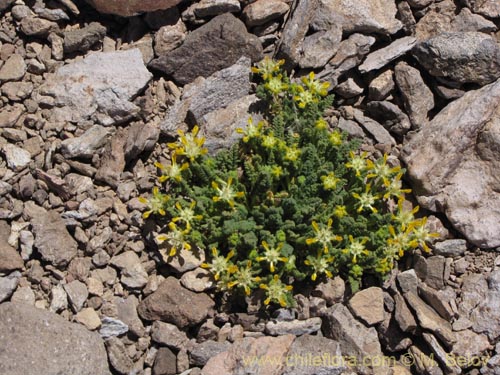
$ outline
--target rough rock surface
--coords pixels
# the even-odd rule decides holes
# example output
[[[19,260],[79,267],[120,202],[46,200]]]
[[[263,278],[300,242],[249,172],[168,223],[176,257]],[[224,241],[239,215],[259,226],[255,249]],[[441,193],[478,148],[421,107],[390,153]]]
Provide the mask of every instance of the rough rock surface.
[[[164,10],[175,6],[182,0],[86,0],[99,11],[103,13],[113,14],[126,17],[136,15],[140,13],[156,11],[157,10]]]
[[[216,17],[206,24],[189,34],[180,47],[152,61],[149,66],[172,76],[179,84],[186,84],[191,82],[199,76],[206,77],[222,69],[232,65],[243,56],[248,56],[254,63],[262,58],[262,45],[255,35],[247,34],[245,24],[228,12]]]
[[[53,79],[39,88],[39,95],[48,96],[55,98],[55,107],[54,121],[68,121],[77,122],[92,119],[103,125],[110,125],[126,121],[139,112],[139,108],[130,101],[147,85],[152,75],[145,67],[139,50],[133,50],[91,54],[81,61],[66,65],[58,69]]]
[[[500,246],[500,198],[498,192],[500,172],[498,154],[500,123],[500,80],[478,90],[469,92],[445,108],[404,146],[403,158],[408,167],[409,175],[416,185],[415,191],[420,204],[431,210],[445,212],[451,223],[470,241],[479,247],[492,248]]]
[[[438,77],[444,77],[460,83],[476,83],[480,85],[488,84],[494,81],[500,77],[500,47],[496,41],[491,37],[483,33],[477,32],[444,33],[420,43],[413,50],[413,54],[416,58],[427,70],[432,75]]]
[[[42,374],[106,375],[110,375],[104,343],[98,335],[89,331],[83,326],[69,322],[57,315],[25,304],[5,303],[0,305],[0,337],[4,343],[8,341],[8,345],[4,345],[0,354],[0,373],[5,374],[20,374],[29,375]]]

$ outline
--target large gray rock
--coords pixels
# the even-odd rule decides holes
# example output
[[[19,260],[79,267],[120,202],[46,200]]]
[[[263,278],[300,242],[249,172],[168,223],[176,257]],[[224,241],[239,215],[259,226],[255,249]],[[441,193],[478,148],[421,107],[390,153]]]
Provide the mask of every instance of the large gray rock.
[[[96,8],[99,12],[117,15],[127,17],[146,12],[152,12],[158,10],[164,10],[175,6],[182,1],[180,0],[88,0],[86,1]]]
[[[176,325],[180,328],[196,325],[202,322],[214,307],[214,301],[205,294],[198,294],[190,291],[182,287],[177,279],[173,277],[169,277],[162,283],[154,293],[150,295],[141,302],[138,307],[138,313],[143,319],[150,320],[160,320],[172,323]]]
[[[470,91],[461,98],[451,103],[445,108],[403,147],[403,159],[407,165],[409,174],[414,183],[414,191],[420,204],[427,209],[444,212],[454,227],[462,233],[471,243],[483,248],[492,248],[500,246],[500,162],[498,150],[500,146],[500,80],[476,91]]]
[[[102,339],[95,333],[89,331],[82,325],[69,322],[56,314],[24,304],[5,303],[0,305],[0,339],[4,344],[0,353],[0,373],[7,375],[56,375],[61,374],[84,375],[110,375],[107,357]]]
[[[481,1],[467,0],[464,2],[467,3],[470,8],[476,13],[480,14],[489,18],[496,18],[500,17],[500,3],[496,0],[485,0]]]
[[[431,75],[438,77],[443,77],[461,83],[476,83],[480,85],[488,84],[494,81],[500,77],[500,47],[495,39],[486,34],[478,32],[455,32],[451,33],[443,33],[418,44],[413,50],[413,54],[420,64],[424,66]]]
[[[82,136],[67,139],[61,142],[61,150],[63,155],[67,158],[92,158],[106,143],[109,132],[110,133],[109,129],[99,125],[94,125],[81,135]]]
[[[87,120],[92,120],[103,125],[111,125],[123,122],[129,119],[139,112],[139,108],[130,101],[147,85],[152,76],[144,65],[141,53],[138,49],[124,51],[92,53],[81,61],[71,63],[58,69],[53,77],[40,87],[38,95],[54,97],[55,106],[51,120],[59,122],[64,121],[79,122]]]
[[[339,22],[338,16],[330,9],[328,1],[318,0],[311,1],[301,1],[294,10],[292,16],[286,24],[284,28],[277,56],[281,58],[285,59],[285,66],[290,67],[297,65],[303,68],[318,68],[324,66],[335,54],[339,48],[342,36],[342,29]]]
[[[183,85],[191,82],[199,76],[206,77],[237,62],[243,56],[247,56],[254,62],[262,60],[262,45],[256,36],[248,33],[245,24],[230,13],[225,13],[214,18],[206,24],[189,33],[181,46],[165,55],[155,59],[150,63],[150,67],[172,76],[176,82]]]
[[[402,23],[396,19],[397,8],[394,0],[323,0],[331,10],[340,16],[340,21],[344,32],[349,33],[357,32],[370,33],[393,34],[402,28]]]
[[[385,365],[379,366],[373,363],[370,364],[362,360],[367,357],[374,358],[382,358],[382,352],[376,329],[372,327],[368,328],[360,322],[356,320],[346,306],[340,304],[336,304],[327,310],[323,318],[323,325],[322,330],[325,337],[338,341],[341,351],[344,356],[353,356],[356,360],[356,370],[361,374],[386,374],[388,369]]]
[[[31,221],[33,232],[35,236],[35,240],[34,244],[40,254],[42,259],[58,267],[67,265],[76,255],[78,244],[68,232],[65,225],[58,212],[54,211],[43,212],[45,210],[38,210]]]
[[[358,68],[361,73],[366,73],[383,67],[392,61],[403,55],[407,52],[413,48],[416,43],[416,38],[408,36],[396,40],[387,46],[383,48],[377,50],[369,54],[364,62]]]
[[[251,88],[250,79],[250,70],[251,62],[249,58],[243,57],[233,65],[217,72],[207,78],[200,77],[190,84],[186,85],[181,99],[175,103],[171,108],[165,119],[160,126],[162,131],[167,134],[172,133],[184,122],[194,125],[197,124],[202,125],[206,122],[202,119],[207,114],[225,107],[243,97],[247,96]]]

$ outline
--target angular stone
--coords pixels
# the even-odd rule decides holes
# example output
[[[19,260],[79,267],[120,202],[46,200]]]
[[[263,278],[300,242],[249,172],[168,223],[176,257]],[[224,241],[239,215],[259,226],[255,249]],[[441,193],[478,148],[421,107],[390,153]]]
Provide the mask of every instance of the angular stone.
[[[208,340],[196,345],[191,351],[190,356],[190,364],[194,366],[202,367],[213,357],[228,350],[232,345],[228,342],[219,342],[211,340]]]
[[[99,125],[93,125],[79,137],[71,138],[65,140],[61,142],[61,150],[64,157],[69,158],[92,158],[106,143],[110,131],[109,129]]]
[[[409,65],[405,62],[399,62],[395,68],[395,80],[402,95],[405,108],[414,129],[419,129],[424,126],[425,126],[428,121],[428,112],[435,107],[434,99],[432,91],[428,88],[423,80],[419,71]]]
[[[76,280],[64,285],[64,290],[66,291],[67,295],[72,307],[75,312],[79,312],[82,308],[89,295],[88,290],[85,284],[77,280]]]
[[[359,77],[355,75],[353,75],[349,77],[348,76],[347,80],[337,85],[334,90],[335,93],[343,98],[350,99],[360,95],[364,93],[364,88],[363,83]]]
[[[382,374],[387,373],[387,367],[383,364],[379,366],[363,361],[363,358],[369,357],[374,358],[383,356],[378,338],[377,331],[372,327],[368,328],[353,317],[348,308],[341,304],[336,304],[327,310],[323,318],[323,324],[322,331],[325,337],[338,341],[343,355],[352,356],[356,358],[356,370],[362,373],[369,373]]]
[[[394,0],[377,0],[373,1],[367,0],[328,0],[329,8],[338,13],[341,18],[341,23],[344,33],[355,33],[353,32],[370,33],[393,34],[400,30],[402,26],[401,22],[396,19],[397,9]]]
[[[137,311],[137,307],[139,303],[138,299],[133,295],[129,295],[126,299],[117,297],[113,299],[114,304],[117,308],[118,311],[117,318],[126,325],[128,326],[128,330],[137,337],[141,337],[144,336],[145,330],[144,326],[138,315]]]
[[[2,93],[8,97],[12,101],[20,101],[27,98],[32,93],[34,85],[30,82],[7,82],[2,85]]]
[[[92,331],[98,329],[101,325],[101,321],[97,312],[92,308],[85,308],[81,310],[75,315],[75,320],[80,323],[82,324],[88,329]]]
[[[365,322],[368,326],[372,326],[381,322],[384,320],[384,301],[382,289],[377,287],[372,287],[365,289],[358,292],[350,299],[348,305],[355,316]]]
[[[86,52],[93,46],[99,42],[102,42],[106,34],[106,28],[97,22],[91,22],[90,24],[80,29],[70,30],[64,32],[64,53],[70,54],[76,52]]]
[[[134,363],[130,358],[127,353],[127,349],[123,342],[119,338],[115,337],[111,337],[105,342],[109,360],[112,367],[120,374],[127,375],[131,373],[133,368]]]
[[[156,146],[160,133],[160,129],[157,123],[151,123],[143,124],[138,122],[131,125],[128,130],[126,143],[124,147],[125,159],[128,161],[136,159],[142,152],[150,151]]]
[[[180,281],[183,286],[188,289],[195,292],[203,292],[215,286],[212,274],[209,271],[202,268],[197,268],[193,270],[185,273],[181,277]]]
[[[24,106],[20,105],[15,105],[13,106],[7,106],[3,107],[0,113],[0,128],[12,127],[18,121],[21,116],[25,111]]]
[[[237,62],[243,56],[248,56],[254,63],[262,58],[262,47],[257,37],[247,33],[244,23],[229,13],[218,16],[189,34],[180,47],[152,61],[149,66],[171,76],[180,84],[186,84],[191,82],[199,76],[206,77]]]
[[[327,306],[331,306],[336,303],[343,301],[345,292],[345,282],[341,277],[337,276],[332,279],[327,279],[325,282],[319,283],[311,294],[316,297],[323,298],[326,302]]]
[[[205,294],[197,294],[186,289],[181,286],[178,280],[173,277],[168,277],[158,288],[155,292],[144,299],[138,306],[138,313],[143,319],[150,320],[160,320],[172,323],[182,328],[198,324],[202,322],[214,307],[214,301]]]
[[[295,339],[291,346],[287,356],[286,366],[282,375],[310,375],[321,374],[338,375],[342,373],[346,370],[339,344],[337,341],[318,336],[304,335]],[[321,358],[321,361],[308,360],[308,358]]]
[[[167,346],[176,350],[180,350],[186,346],[189,340],[186,334],[182,331],[178,329],[175,325],[158,321],[155,321],[152,326],[151,333],[151,337],[153,341],[159,344]]]
[[[1,147],[6,159],[8,167],[14,171],[18,172],[26,168],[31,161],[31,154],[27,151],[13,144],[8,143],[1,146]]]
[[[142,13],[168,9],[177,5],[182,0],[86,0],[90,4],[100,12],[103,13],[113,14],[125,17],[133,16]]]
[[[411,292],[404,294],[405,299],[415,312],[418,321],[421,327],[432,332],[443,341],[443,342],[449,349],[456,342],[456,338],[454,332],[452,332],[450,323],[441,318],[435,311],[421,300],[418,296]]]
[[[10,298],[18,286],[21,275],[20,271],[15,271],[4,277],[0,277],[0,303]]]
[[[453,226],[463,234],[474,245],[485,248],[492,248],[500,246],[500,199],[498,191],[500,184],[500,165],[497,150],[500,143],[500,80],[479,90],[468,92],[461,98],[454,101],[447,106],[403,147],[402,156],[414,185],[413,191],[422,207],[435,211],[444,211]]]
[[[438,290],[443,288],[445,284],[444,276],[445,262],[445,258],[441,256],[432,256],[427,259],[427,276],[425,279],[425,283],[431,287]]]
[[[195,16],[200,18],[216,16],[227,12],[234,13],[238,13],[241,9],[240,4],[238,0],[201,0],[193,5],[192,11],[194,12]]]
[[[170,349],[166,348],[160,348],[157,353],[153,367],[153,374],[158,375],[173,375],[177,374],[177,366],[176,362],[177,360],[176,356]]]
[[[125,285],[130,288],[142,288],[147,284],[148,280],[148,275],[143,266],[138,255],[133,251],[127,251],[111,258],[110,264],[115,266],[119,268],[121,272],[121,282]]]
[[[304,320],[280,321],[270,321],[266,323],[266,333],[273,336],[280,336],[290,334],[297,336],[314,333],[320,330],[322,322],[321,318],[317,317]]]
[[[459,366],[458,366],[450,360],[450,356],[448,352],[444,349],[436,338],[431,334],[424,332],[423,331],[422,335],[425,341],[429,346],[439,362],[448,370],[450,374],[461,374],[462,372]]]
[[[128,139],[127,129],[119,128],[113,137],[109,141],[106,146],[102,157],[100,166],[95,175],[95,179],[106,183],[113,187],[117,187],[120,181],[121,174],[126,166],[125,155],[125,151],[124,149]]]
[[[496,25],[492,22],[477,14],[472,13],[468,8],[464,7],[460,12],[455,18],[452,23],[453,29],[460,32],[475,31],[482,32],[486,33],[495,32],[497,29]]]
[[[393,74],[392,70],[386,70],[371,81],[369,85],[369,99],[379,101],[384,100],[390,93],[394,88],[395,84],[394,86]]]
[[[263,25],[284,15],[289,9],[289,5],[281,0],[258,0],[252,3],[251,3],[244,8],[242,15],[245,22],[248,27],[252,27],[256,26]]]
[[[361,110],[354,108],[352,110],[355,119],[375,140],[378,143],[389,145],[395,145],[396,141],[384,127],[376,121],[370,118],[365,116]]]
[[[21,80],[27,71],[27,67],[23,57],[17,54],[12,54],[7,60],[0,68],[0,82],[15,81]]]
[[[292,334],[287,336],[250,338],[248,337],[234,343],[228,351],[219,354],[209,360],[202,370],[203,375],[220,375],[249,374],[253,373],[261,375],[281,375],[286,364],[286,356],[295,338]],[[272,358],[275,360],[260,363],[262,361],[244,361],[243,358],[248,358],[248,356],[255,358]]]
[[[454,316],[453,311],[450,306],[450,301],[456,299],[456,295],[450,287],[449,288],[437,291],[423,283],[418,286],[419,295],[433,308],[438,312],[440,316],[449,322]]]
[[[40,211],[31,219],[32,229],[35,236],[35,240],[34,244],[38,251],[42,255],[42,259],[58,267],[66,266],[76,255],[78,246],[76,242],[68,232],[64,222],[56,211],[48,211],[46,212]]]
[[[403,332],[414,332],[417,327],[417,324],[414,317],[412,313],[409,309],[404,299],[400,294],[394,295],[395,305],[395,313],[394,317]]]
[[[20,23],[20,29],[24,34],[28,36],[41,37],[46,37],[50,32],[58,30],[58,23],[54,22],[41,18],[34,16],[29,16],[22,19]]]
[[[358,68],[361,73],[366,73],[375,70],[380,69],[388,64],[392,61],[403,55],[414,47],[417,41],[416,38],[408,36],[396,40],[390,44],[386,47],[377,50],[373,52],[368,55],[363,63]]]
[[[462,239],[453,239],[434,243],[433,253],[437,255],[441,255],[447,257],[458,257],[464,255],[467,249],[467,242]]]
[[[5,303],[0,305],[0,337],[8,338],[9,345],[4,345],[0,354],[0,373],[5,374],[18,374],[29,375],[52,374],[93,375],[110,375],[106,353],[103,342],[97,334],[78,324],[72,323],[53,313],[24,304]]]
[[[170,24],[165,25],[160,28],[156,33],[154,37],[154,51],[157,56],[165,55],[169,52],[180,46],[184,40],[186,36],[186,27],[180,18],[178,18],[177,22]]]
[[[420,64],[424,66],[431,75],[437,77],[443,77],[459,83],[476,83],[482,86],[493,82],[500,77],[500,47],[496,41],[491,37],[483,33],[477,32],[457,32],[453,33],[444,33],[420,43],[413,50],[413,54]]]
[[[1,221],[0,224],[0,273],[9,273],[12,271],[23,268],[24,264],[23,260],[20,255],[8,242],[8,238],[10,235],[11,229],[9,224],[5,221]]]
[[[476,1],[467,0],[466,3],[470,4],[471,9],[475,12],[489,18],[496,18],[500,17],[500,4],[496,0],[492,0]]]
[[[139,108],[131,102],[150,80],[152,75],[144,65],[141,53],[137,48],[125,51],[107,52],[98,52],[90,54],[82,60],[61,67],[57,70],[53,79],[47,81],[38,90],[39,94],[55,98],[55,107],[52,111],[54,121],[70,121],[76,123],[87,120],[93,120],[103,125],[107,126],[123,122],[128,120],[139,112]]]
[[[183,249],[173,256],[169,256],[170,248],[164,245],[160,245],[159,251],[162,256],[163,260],[178,273],[182,273],[199,268],[204,261],[205,263],[205,251],[196,247],[191,250]]]
[[[98,333],[105,339],[122,335],[128,332],[129,328],[128,325],[121,321],[121,320],[110,317],[104,317],[101,321],[101,327]]]
[[[406,114],[396,105],[388,101],[372,101],[367,104],[368,114],[383,125],[387,129],[392,133],[400,136],[405,135],[410,130],[411,126],[410,120]]]

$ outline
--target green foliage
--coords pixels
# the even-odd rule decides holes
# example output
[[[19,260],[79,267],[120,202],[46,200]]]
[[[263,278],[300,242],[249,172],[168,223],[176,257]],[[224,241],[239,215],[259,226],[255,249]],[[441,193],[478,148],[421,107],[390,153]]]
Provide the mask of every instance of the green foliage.
[[[387,156],[372,161],[366,153],[357,152],[358,144],[337,130],[330,131],[322,115],[332,98],[327,95],[328,84],[317,81],[313,72],[295,84],[280,69],[281,62],[265,59],[251,70],[262,79],[256,93],[269,104],[265,119],[256,124],[250,118],[247,128],[238,130],[242,135],[241,141],[231,149],[209,157],[203,147],[205,138],[198,136],[198,126],[186,134],[180,131],[178,141],[168,145],[172,151],[171,163],[167,165],[155,164],[161,172],[160,183],[166,183],[163,194],[156,187],[147,202],[150,208],[144,216],[154,213],[164,220],[164,231],[156,239],[168,248],[165,259],[178,256],[180,250],[190,250],[195,246],[207,252],[208,261],[203,266],[211,271],[221,290],[239,290],[247,295],[259,287],[266,291],[265,305],[273,301],[285,307],[293,302],[291,291],[294,283],[306,279],[315,280],[340,274],[357,286],[364,274],[369,273],[384,277],[404,253],[419,246],[428,251],[426,242],[433,235],[424,228],[425,219],[414,218],[416,210],[410,211],[403,209],[404,195],[410,191],[401,187],[402,169],[387,165]]]

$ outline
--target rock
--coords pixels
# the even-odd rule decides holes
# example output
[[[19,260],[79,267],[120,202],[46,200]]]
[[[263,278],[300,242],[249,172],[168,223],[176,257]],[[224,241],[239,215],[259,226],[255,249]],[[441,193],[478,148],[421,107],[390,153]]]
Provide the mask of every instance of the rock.
[[[194,292],[203,292],[214,287],[215,285],[213,278],[210,271],[201,268],[197,268],[191,271],[190,271],[183,274],[180,280],[182,286]]]
[[[439,365],[436,360],[432,358],[418,348],[417,346],[413,345],[410,349],[408,353],[411,360],[413,366],[419,374],[439,375],[443,375],[443,371],[440,369]]]
[[[136,159],[141,153],[151,151],[156,146],[160,133],[160,129],[158,125],[154,123],[143,124],[138,122],[131,125],[128,130],[126,143],[124,147],[125,159],[128,161]]]
[[[335,87],[334,92],[338,95],[344,98],[349,99],[360,95],[364,92],[364,88],[363,83],[358,76],[353,75],[349,77],[348,76],[347,80],[339,84]]]
[[[382,289],[377,287],[371,287],[366,289],[365,289],[358,292],[350,299],[348,305],[355,316],[360,319],[369,326],[376,325],[384,320],[384,302]]]
[[[415,294],[410,292],[404,294],[405,299],[414,311],[417,317],[417,319],[421,327],[434,333],[437,337],[441,339],[445,345],[449,348],[457,341],[454,333],[451,329],[451,325],[437,314],[433,309],[426,304]]]
[[[444,33],[420,43],[413,49],[412,53],[418,61],[432,76],[439,77],[443,77],[459,83],[476,83],[482,86],[491,83],[500,77],[500,47],[496,41],[491,37],[483,33],[477,32],[456,32],[454,33]]]
[[[384,100],[390,93],[394,89],[394,85],[393,74],[392,70],[387,70],[376,77],[370,82],[369,87],[369,99],[377,101]]]
[[[35,305],[36,298],[35,294],[32,289],[28,286],[24,287],[18,287],[16,290],[12,295],[10,302],[15,303],[24,303],[33,306]]]
[[[101,327],[98,333],[105,339],[122,335],[128,332],[129,329],[127,325],[123,322],[121,320],[110,317],[104,317],[101,321]]]
[[[38,90],[38,95],[54,97],[56,106],[52,115],[54,121],[69,121],[77,123],[87,120],[93,120],[103,125],[107,126],[127,121],[139,112],[139,108],[130,101],[146,86],[152,76],[144,65],[140,51],[135,49],[125,51],[107,52],[97,52],[91,54],[80,61],[74,62],[59,68],[52,79],[45,82]]]
[[[396,19],[397,9],[394,0],[378,0],[374,1],[364,0],[360,1],[354,0],[330,0],[328,3],[329,8],[335,11],[340,16],[342,28],[344,33],[352,33],[356,32],[367,33],[393,34],[402,28],[401,22]]]
[[[35,240],[34,244],[43,259],[57,267],[61,267],[67,265],[75,256],[77,252],[77,243],[68,232],[64,222],[56,211],[39,211],[31,220],[33,232],[35,236]]]
[[[470,330],[464,330],[456,333],[457,341],[453,346],[452,352],[456,357],[470,358],[482,355],[486,350],[492,349],[487,337],[481,334],[477,334]]]
[[[375,70],[380,69],[388,64],[392,61],[403,55],[414,47],[417,41],[416,38],[408,36],[396,40],[390,44],[386,47],[377,50],[373,52],[368,55],[363,63],[358,68],[361,73],[366,73]]]
[[[128,330],[137,337],[143,337],[145,332],[144,326],[138,315],[137,311],[137,307],[139,303],[138,299],[133,295],[129,295],[126,299],[122,298],[116,297],[112,300],[116,306],[118,311],[117,318],[126,325],[128,326]]]
[[[399,107],[392,103],[387,101],[372,101],[367,104],[367,113],[373,118],[382,124],[384,128],[397,135],[402,136],[406,134],[410,130],[411,126],[410,120],[408,117]]]
[[[417,327],[417,324],[414,317],[412,313],[408,307],[404,299],[400,294],[394,295],[395,305],[395,312],[394,317],[399,326],[403,332],[409,332],[413,333]]]
[[[70,19],[68,15],[64,10],[60,9],[52,9],[41,7],[35,7],[34,10],[37,15],[42,18],[52,21],[69,21],[69,18]]]
[[[445,265],[446,259],[442,256],[432,256],[427,259],[427,276],[425,279],[425,283],[431,287],[438,290],[443,288],[446,280],[444,278]]]
[[[435,211],[444,211],[453,226],[475,245],[484,248],[492,248],[500,246],[500,200],[497,192],[500,185],[498,166],[498,153],[495,152],[500,142],[498,137],[500,112],[500,80],[479,90],[471,91],[448,105],[408,142],[404,145],[402,157],[407,166],[409,176],[415,185],[413,191],[422,207]]]
[[[158,288],[156,291],[144,299],[138,306],[138,312],[141,318],[148,320],[160,320],[172,323],[181,328],[201,323],[214,307],[214,302],[207,295],[194,293],[182,287],[177,279],[173,277],[168,277]]]
[[[18,286],[21,275],[20,271],[15,271],[4,277],[0,277],[0,303],[10,298]]]
[[[241,9],[239,1],[235,0],[202,0],[197,3],[193,5],[192,11],[194,12],[195,16],[200,18],[211,17],[219,15],[225,13],[235,13],[240,12]]]
[[[158,375],[173,375],[177,374],[176,356],[170,349],[166,348],[160,348],[157,353],[156,356],[153,368],[153,374]]]
[[[332,279],[329,278],[324,282],[317,284],[315,288],[312,292],[312,296],[318,297],[324,299],[326,302],[327,306],[331,306],[336,303],[343,301],[345,292],[345,282],[341,277],[337,276]]]
[[[162,256],[163,260],[178,273],[182,273],[199,268],[204,261],[205,263],[205,251],[202,250],[195,247],[191,250],[181,249],[177,254],[172,257],[168,255],[169,249],[165,245],[161,245],[159,251]]]
[[[127,349],[123,342],[119,338],[115,337],[111,337],[105,341],[107,351],[110,364],[119,374],[127,375],[130,374],[133,368],[134,364],[130,358],[127,353]]]
[[[71,138],[65,140],[61,142],[61,150],[64,157],[69,158],[91,158],[100,151],[101,148],[106,144],[107,138],[110,132],[109,129],[99,125],[93,125],[79,137]]]
[[[468,5],[474,12],[482,15],[489,18],[496,18],[500,17],[500,4],[494,0],[476,1],[467,0],[466,2]]]
[[[113,187],[117,187],[120,181],[121,174],[126,166],[125,155],[125,150],[124,150],[128,137],[127,130],[123,128],[119,128],[113,137],[109,141],[106,146],[102,157],[100,166],[95,175],[95,179],[106,183]]]
[[[24,76],[27,70],[27,67],[23,57],[17,54],[12,54],[7,60],[0,68],[0,82],[15,81],[21,80]],[[4,90],[2,87],[2,91]]]
[[[270,321],[266,323],[266,333],[273,336],[279,336],[291,334],[297,336],[314,333],[321,329],[321,318],[317,317],[304,320],[280,321]]]
[[[18,121],[21,116],[25,111],[24,106],[19,105],[16,105],[12,106],[7,106],[3,107],[1,112],[0,113],[0,128],[12,127]]]
[[[280,0],[258,0],[252,3],[251,3],[244,8],[242,15],[245,22],[248,27],[251,27],[263,25],[282,16],[289,10],[289,6],[287,3]]]
[[[454,317],[454,313],[450,306],[450,302],[456,300],[456,295],[450,287],[440,290],[436,290],[423,283],[419,285],[418,291],[420,296],[442,317],[446,320],[449,321]]]
[[[143,266],[138,255],[133,251],[127,251],[111,258],[110,263],[120,269],[121,273],[121,283],[125,285],[130,288],[142,288],[147,284],[148,280],[148,275]]]
[[[23,18],[20,24],[20,29],[25,35],[35,37],[46,37],[50,32],[58,30],[58,26],[56,22],[54,22],[41,18],[34,16],[30,16]]]
[[[423,80],[419,71],[409,65],[405,62],[399,62],[395,68],[395,80],[403,98],[404,105],[414,129],[419,129],[424,126],[425,126],[428,121],[428,112],[434,108],[434,99],[432,91],[427,87]]]
[[[247,33],[245,25],[230,13],[225,13],[214,18],[206,24],[189,33],[181,46],[165,55],[155,59],[150,63],[150,67],[172,76],[177,83],[182,84],[190,83],[199,76],[206,77],[220,70],[235,64],[240,57],[247,56],[254,62],[259,61],[262,57],[262,47],[256,36]]]
[[[241,98],[247,96],[250,89],[250,60],[244,57],[239,60],[232,66],[215,73],[206,79],[199,78],[192,83],[185,86],[182,98],[177,102],[173,106],[163,122],[160,126],[163,133],[169,133],[178,128],[183,122],[188,122],[192,125],[198,124],[204,125],[203,117],[208,114],[219,109],[224,108]]]
[[[383,356],[377,334],[377,331],[372,327],[368,328],[353,317],[348,308],[341,304],[336,304],[328,309],[323,318],[323,324],[322,331],[325,337],[332,339],[338,342],[343,355],[352,356],[355,360],[355,369],[364,374],[373,373],[382,374],[387,373],[387,368],[385,364],[377,366],[362,360],[368,357],[374,358]]]
[[[142,13],[168,9],[176,6],[182,0],[86,0],[90,4],[100,12],[105,13],[128,17]]]
[[[376,121],[370,118],[365,116],[361,110],[354,108],[352,108],[353,115],[355,120],[374,138],[377,143],[389,145],[395,145],[396,141],[384,127]]]
[[[451,359],[450,361],[450,356],[448,352],[444,349],[434,335],[424,332],[423,331],[422,335],[425,341],[428,345],[432,351],[439,362],[445,365],[449,373],[456,374],[461,374],[462,372],[459,366],[457,366]]]
[[[458,257],[463,256],[467,249],[467,242],[462,239],[450,239],[452,240],[447,240],[435,243],[433,251],[435,255],[441,255],[447,257]]]
[[[13,247],[9,245],[8,240],[11,231],[10,226],[6,221],[0,221],[0,273],[9,273],[15,270],[21,269],[24,267],[24,263],[20,255]]]
[[[190,354],[190,364],[193,366],[197,366],[202,367],[213,357],[228,350],[232,345],[228,342],[219,342],[211,340],[208,340],[196,345],[195,345]]]
[[[175,325],[158,321],[155,321],[152,326],[151,333],[151,337],[153,341],[161,345],[165,345],[171,348],[176,350],[180,350],[186,346],[189,340],[185,333],[177,328]]]
[[[180,46],[184,40],[186,36],[186,30],[184,25],[180,20],[179,23],[175,25],[170,25],[164,26],[158,30],[159,31],[155,34],[154,45],[154,51],[157,56],[161,56],[164,55]]]
[[[431,5],[425,15],[417,23],[414,31],[416,38],[420,41],[424,41],[430,38],[444,33],[453,31],[452,23],[455,18],[456,6],[452,0],[445,0]]]
[[[14,0],[0,0],[0,12],[3,12],[9,9],[9,7],[16,1]]]
[[[202,370],[203,375],[224,375],[256,373],[264,375],[281,375],[286,364],[286,356],[295,338],[292,334],[284,336],[252,338],[248,337],[234,343],[228,351],[219,354],[209,360]],[[249,355],[253,358],[272,358],[276,360],[263,362],[261,361],[245,361],[242,359]]]
[[[86,52],[96,44],[103,41],[106,34],[106,28],[97,22],[91,22],[90,24],[80,29],[70,30],[63,32],[64,38],[64,53],[69,54],[76,52]]]
[[[66,291],[68,298],[71,303],[72,307],[75,312],[79,312],[82,308],[84,304],[88,297],[88,291],[86,285],[78,280],[73,281],[64,285],[64,290]]]
[[[322,374],[337,375],[343,373],[346,369],[343,357],[338,342],[318,336],[307,335],[303,335],[294,340],[287,355],[286,366],[282,375],[307,375]],[[312,358],[321,358],[321,361],[316,361]]]
[[[81,310],[75,315],[75,320],[80,323],[82,324],[88,329],[92,331],[98,329],[101,325],[101,321],[98,314],[97,313],[93,308],[85,308]]]
[[[27,98],[33,90],[34,85],[30,82],[7,82],[2,85],[2,93],[8,97],[12,101],[20,101]]]
[[[2,145],[1,148],[3,153],[4,153],[7,164],[9,168],[16,172],[20,171],[27,167],[31,161],[31,154],[27,151],[19,147],[9,143]]]
[[[462,8],[462,9],[452,22],[452,26],[455,31],[465,32],[472,31],[484,32],[485,33],[495,32],[497,29],[496,25],[492,22],[477,14],[472,13],[468,8]]]
[[[70,323],[63,318],[53,313],[24,304],[5,303],[0,305],[0,337],[8,338],[9,345],[4,346],[0,354],[0,372],[4,374],[20,374],[27,375],[50,374],[94,375],[110,375],[106,353],[103,342],[98,335],[78,324]]]
[[[68,297],[63,285],[62,284],[58,284],[52,288],[50,293],[51,299],[49,310],[49,311],[54,312],[58,312],[62,310],[67,308],[68,304]]]

